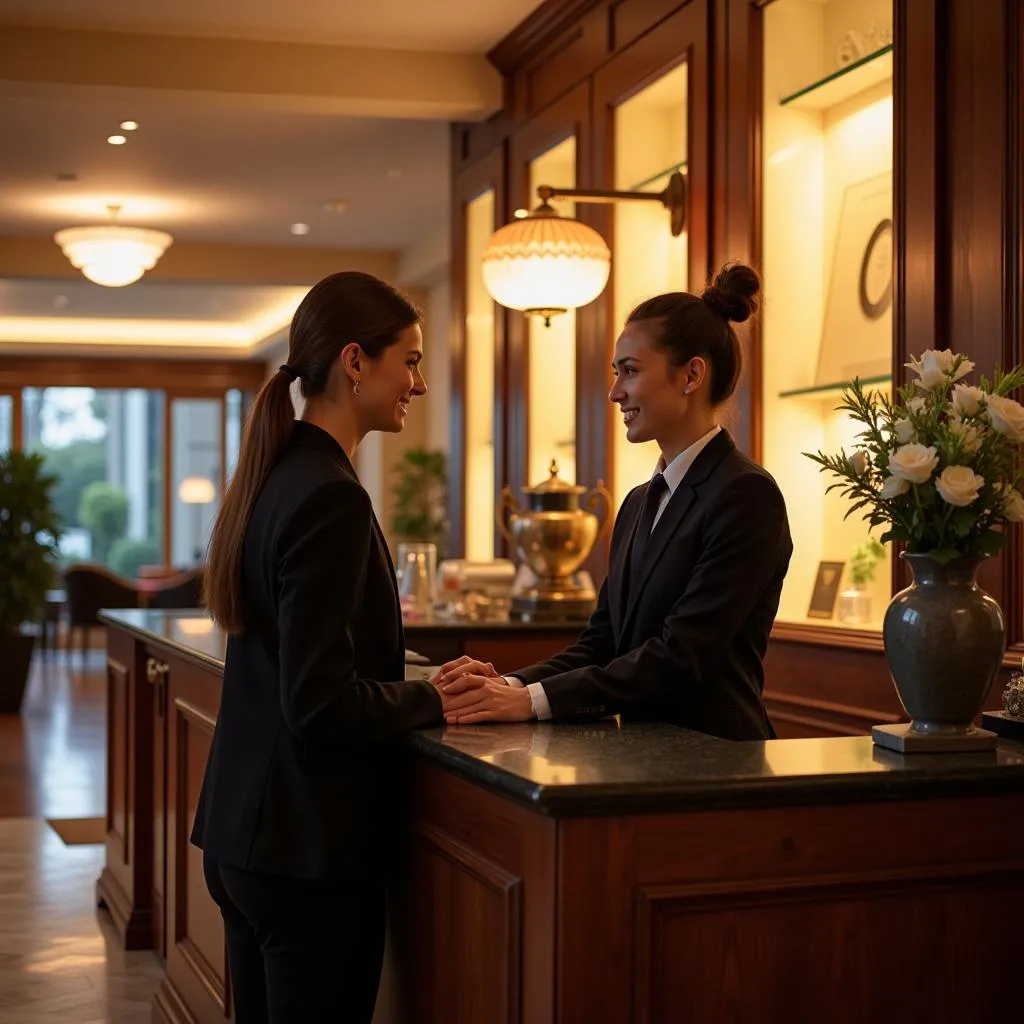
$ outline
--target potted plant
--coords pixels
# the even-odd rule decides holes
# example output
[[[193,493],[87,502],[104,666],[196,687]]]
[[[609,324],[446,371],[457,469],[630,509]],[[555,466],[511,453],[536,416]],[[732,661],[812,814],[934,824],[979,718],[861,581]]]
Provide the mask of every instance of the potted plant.
[[[1006,640],[1002,613],[997,603],[976,585],[978,564],[1007,544],[1006,524],[1024,520],[1021,449],[1024,439],[1024,407],[1009,396],[1024,384],[1022,366],[972,385],[963,382],[975,363],[948,350],[928,350],[908,364],[917,380],[899,389],[896,403],[883,394],[867,393],[858,378],[844,388],[840,407],[862,426],[859,449],[850,454],[804,453],[839,481],[832,484],[853,502],[846,516],[864,509],[869,525],[886,527],[881,542],[901,541],[906,547],[901,556],[912,568],[914,582],[891,600],[883,622],[884,647],[894,684],[911,722],[902,726],[875,726],[875,742],[903,751],[968,749],[994,744],[994,735],[973,728],[972,723],[981,708],[1002,661]]]
[[[438,559],[443,557],[448,528],[447,505],[447,455],[442,451],[412,448],[404,452],[400,461],[393,467],[397,477],[393,491],[392,530],[400,542],[396,559],[396,569],[404,612],[408,614],[426,613],[432,607],[436,594],[436,567]]]
[[[24,625],[38,622],[45,603],[46,592],[52,585],[60,529],[51,494],[56,478],[45,473],[43,456],[12,449],[0,455],[0,713],[16,712],[20,710],[36,635],[24,631]]]
[[[839,620],[852,625],[867,623],[871,617],[871,596],[867,588],[874,580],[878,563],[884,555],[884,547],[876,538],[870,537],[855,548],[850,561],[849,578],[850,587],[839,594]]]

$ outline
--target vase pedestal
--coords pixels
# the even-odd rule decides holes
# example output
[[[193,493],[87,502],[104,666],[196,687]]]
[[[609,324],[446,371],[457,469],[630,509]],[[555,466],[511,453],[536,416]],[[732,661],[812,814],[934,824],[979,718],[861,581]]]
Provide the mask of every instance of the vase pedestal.
[[[971,726],[965,729],[947,729],[928,731],[915,729],[912,722],[893,724],[877,725],[872,728],[872,738],[875,745],[902,753],[943,753],[989,751],[996,748],[997,735],[993,732]]]

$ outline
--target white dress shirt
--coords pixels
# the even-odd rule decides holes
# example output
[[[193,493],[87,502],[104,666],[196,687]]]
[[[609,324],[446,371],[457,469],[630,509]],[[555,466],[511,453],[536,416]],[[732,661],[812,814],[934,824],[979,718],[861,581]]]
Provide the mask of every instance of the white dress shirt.
[[[658,463],[652,476],[662,473],[667,486],[655,515],[652,526],[652,533],[676,490],[702,450],[721,432],[721,426],[716,424],[711,430],[694,442],[677,456],[666,467],[663,457],[659,458]],[[549,702],[541,681],[527,686],[535,715],[538,720],[549,720],[552,716]],[[507,684],[514,687],[523,687],[523,682],[514,676],[503,677]]]

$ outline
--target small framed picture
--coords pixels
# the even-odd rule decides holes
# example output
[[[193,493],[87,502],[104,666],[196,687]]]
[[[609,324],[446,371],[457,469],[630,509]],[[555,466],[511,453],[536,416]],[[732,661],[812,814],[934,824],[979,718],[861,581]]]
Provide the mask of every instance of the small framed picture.
[[[819,565],[807,617],[826,619],[832,619],[844,567],[844,562],[822,561]]]

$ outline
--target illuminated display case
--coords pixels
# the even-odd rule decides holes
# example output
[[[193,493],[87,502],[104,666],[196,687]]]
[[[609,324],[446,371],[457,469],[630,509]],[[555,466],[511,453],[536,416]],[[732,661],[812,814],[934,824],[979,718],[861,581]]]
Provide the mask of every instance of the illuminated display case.
[[[763,260],[764,286],[762,397],[763,461],[785,493],[795,548],[778,615],[779,623],[819,623],[861,630],[878,630],[892,591],[891,548],[870,552],[868,525],[857,515],[844,519],[850,503],[837,492],[825,493],[830,482],[802,452],[854,450],[858,426],[837,408],[842,384],[857,375],[879,393],[891,394],[893,366],[893,119],[892,6],[889,0],[777,0],[764,10],[763,167]],[[873,562],[866,582],[855,569]]]

